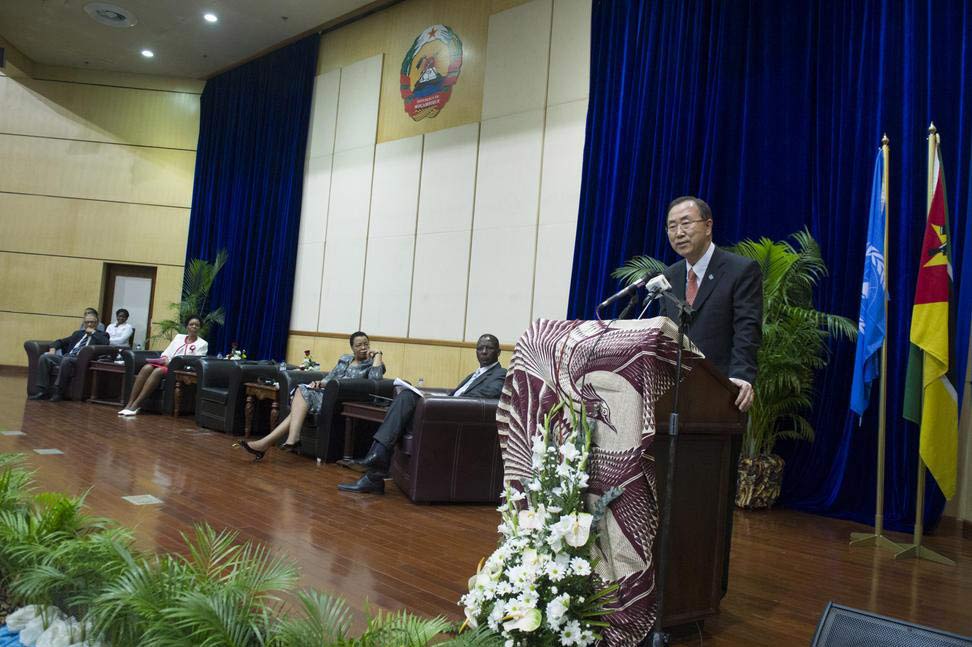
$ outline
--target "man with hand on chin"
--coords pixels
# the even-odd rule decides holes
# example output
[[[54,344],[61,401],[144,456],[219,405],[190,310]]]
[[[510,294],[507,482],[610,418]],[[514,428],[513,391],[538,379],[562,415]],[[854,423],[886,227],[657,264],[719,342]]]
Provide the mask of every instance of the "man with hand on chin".
[[[82,329],[76,331],[67,337],[54,341],[48,352],[41,356],[38,364],[37,393],[28,398],[32,400],[40,400],[49,399],[53,402],[61,401],[75,371],[77,359],[81,349],[89,345],[107,345],[110,337],[104,332],[98,330],[99,321],[97,311],[89,308],[85,313]],[[51,374],[55,365],[60,367],[55,383],[51,385]],[[63,352],[62,357],[56,354],[57,349]]]
[[[714,246],[712,233],[713,219],[709,205],[695,196],[683,196],[672,201],[667,210],[666,230],[672,248],[684,259],[668,267],[663,273],[672,285],[672,294],[690,304],[694,313],[685,330],[686,334],[712,363],[741,389],[734,404],[744,413],[752,406],[757,368],[756,363],[757,351],[761,342],[762,312],[762,278],[758,263]],[[678,322],[678,313],[675,304],[662,300],[660,313]]]
[[[409,390],[403,390],[395,396],[381,425],[375,434],[373,443],[367,455],[362,459],[353,461],[348,465],[351,469],[366,472],[357,482],[337,485],[340,491],[384,494],[384,482],[395,446],[399,438],[411,424],[416,407],[421,396]],[[500,396],[507,371],[498,362],[500,351],[498,339],[494,335],[484,334],[478,340],[476,350],[480,368],[461,381],[448,397],[460,397],[494,399]]]

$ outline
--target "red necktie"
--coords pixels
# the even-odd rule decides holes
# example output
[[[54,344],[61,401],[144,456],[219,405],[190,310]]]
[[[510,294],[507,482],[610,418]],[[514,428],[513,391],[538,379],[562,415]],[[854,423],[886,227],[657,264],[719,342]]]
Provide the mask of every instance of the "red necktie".
[[[698,282],[696,274],[693,270],[688,270],[688,277],[686,293],[686,300],[689,305],[693,305],[698,291]]]

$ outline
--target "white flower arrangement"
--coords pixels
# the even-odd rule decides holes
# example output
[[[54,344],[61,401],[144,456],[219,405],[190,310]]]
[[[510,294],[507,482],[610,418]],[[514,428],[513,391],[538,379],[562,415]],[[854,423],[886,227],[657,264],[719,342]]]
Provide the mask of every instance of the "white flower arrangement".
[[[501,537],[498,548],[480,563],[478,572],[469,579],[469,592],[461,598],[467,625],[474,628],[483,625],[500,634],[506,641],[506,647],[529,647],[545,645],[592,645],[600,639],[600,628],[608,625],[602,618],[610,612],[606,607],[618,585],[602,587],[591,575],[597,564],[592,552],[597,526],[608,502],[620,494],[620,489],[613,489],[603,495],[591,512],[585,510],[584,495],[588,480],[587,467],[591,441],[591,429],[587,418],[564,401],[551,410],[532,442],[532,474],[522,491],[508,485],[499,508],[503,518],[498,527]]]

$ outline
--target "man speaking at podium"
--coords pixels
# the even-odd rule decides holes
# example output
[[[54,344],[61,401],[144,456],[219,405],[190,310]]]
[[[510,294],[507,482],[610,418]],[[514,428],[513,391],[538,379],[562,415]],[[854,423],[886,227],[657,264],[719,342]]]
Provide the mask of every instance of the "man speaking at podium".
[[[712,212],[707,202],[693,196],[683,196],[672,201],[667,208],[666,228],[671,247],[685,260],[676,262],[665,270],[664,275],[672,285],[672,294],[690,305],[693,312],[684,332],[714,365],[740,388],[735,404],[744,413],[753,404],[757,353],[761,340],[762,312],[762,280],[759,266],[757,262],[716,247],[712,241]],[[678,308],[668,300],[662,300],[660,313],[678,323]]]

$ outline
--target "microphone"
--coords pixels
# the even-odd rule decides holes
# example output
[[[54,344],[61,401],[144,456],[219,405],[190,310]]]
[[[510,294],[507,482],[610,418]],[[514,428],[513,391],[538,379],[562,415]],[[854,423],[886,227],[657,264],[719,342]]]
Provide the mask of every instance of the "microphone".
[[[627,286],[623,289],[603,301],[596,309],[599,311],[618,300],[629,297],[634,294],[648,283],[651,277],[652,280],[658,276],[650,277],[646,276]]]
[[[648,300],[655,300],[661,293],[671,290],[672,286],[665,276],[661,274],[659,274],[648,281],[646,285],[648,292]]]

